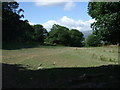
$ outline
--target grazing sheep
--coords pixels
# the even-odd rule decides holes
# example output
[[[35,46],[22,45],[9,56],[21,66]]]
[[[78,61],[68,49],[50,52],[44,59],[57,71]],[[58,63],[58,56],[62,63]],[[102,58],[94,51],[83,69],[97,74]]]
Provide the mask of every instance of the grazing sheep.
[[[57,63],[54,61],[53,64],[54,65]]]
[[[41,68],[42,64],[39,64],[39,67],[36,69],[43,69],[43,68],[42,66]]]
[[[39,67],[36,69],[43,69],[43,67]]]

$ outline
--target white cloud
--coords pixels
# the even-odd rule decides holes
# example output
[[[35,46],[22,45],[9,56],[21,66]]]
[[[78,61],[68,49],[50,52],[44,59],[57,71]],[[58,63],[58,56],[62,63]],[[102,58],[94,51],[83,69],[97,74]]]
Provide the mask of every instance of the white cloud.
[[[30,25],[34,25],[38,23],[29,22]]]
[[[53,24],[57,24],[68,27],[70,29],[76,29],[80,31],[84,31],[91,30],[90,26],[91,24],[92,23],[96,20],[92,19],[91,19],[87,21],[77,20],[71,19],[73,18],[68,18],[67,16],[63,16],[61,19],[57,20],[50,20],[42,24],[44,27],[45,28],[49,31],[50,31],[50,27],[51,29]]]
[[[68,16],[64,16],[59,20],[58,21],[58,22],[64,25],[65,25],[69,26],[74,24],[74,20],[70,18],[66,17]]]
[[[54,6],[52,5],[57,5],[61,4],[66,3],[71,0],[56,0],[58,1],[54,0],[35,0],[35,4],[38,6],[52,6],[50,5]]]
[[[60,25],[61,24],[54,20],[50,20],[42,24],[44,27],[45,28],[49,31],[51,30],[49,29],[53,26],[51,25],[58,24]]]
[[[64,6],[64,10],[67,11],[69,11],[75,7],[75,4],[73,2],[69,2],[65,4],[67,5]]]
[[[35,5],[38,6],[49,6],[62,5],[64,6],[64,10],[69,11],[76,6],[75,5],[73,2],[73,0],[35,0]]]
[[[52,2],[51,0],[51,2],[47,0],[40,0],[39,2],[36,0],[35,0],[36,2],[34,3],[38,6],[48,6],[59,5],[65,3],[65,2],[60,1],[62,2]]]
[[[73,29],[81,30],[83,28],[81,27],[70,27]]]
[[[66,17],[68,16],[63,16],[63,17],[57,20],[50,20],[42,24],[44,27],[45,28],[49,31],[50,31],[50,27],[51,29],[53,25],[56,24],[64,26],[70,29],[76,29],[80,31],[84,31],[91,30],[91,26],[90,28],[91,23],[95,22],[95,20],[93,19],[87,20],[89,21],[75,20],[71,18]],[[33,25],[38,24],[38,23],[29,22],[30,25]]]

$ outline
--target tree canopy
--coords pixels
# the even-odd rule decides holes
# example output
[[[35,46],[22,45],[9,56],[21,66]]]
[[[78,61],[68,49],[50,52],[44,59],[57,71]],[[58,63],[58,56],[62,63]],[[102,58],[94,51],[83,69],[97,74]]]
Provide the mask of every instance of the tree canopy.
[[[47,43],[52,44],[60,44],[67,45],[69,40],[69,32],[68,34],[69,29],[63,26],[62,26],[55,24],[54,24],[51,29],[51,30],[48,35],[47,40],[46,38]]]
[[[75,29],[73,29],[69,31],[70,39],[70,46],[82,46],[82,42],[84,39],[83,35],[84,37],[83,33]]]
[[[85,42],[86,46],[98,46],[102,43],[101,42],[98,36],[97,36],[93,34],[89,35]]]
[[[38,24],[36,25],[34,25],[32,26],[34,30],[33,39],[34,40],[41,43],[45,43],[44,42],[45,35],[46,37],[48,32],[47,31],[42,25]]]
[[[120,39],[119,41],[120,35],[120,2],[89,2],[88,7],[88,13],[90,16],[96,20],[96,22],[95,22],[90,26],[93,28],[94,32],[94,34],[100,37],[101,39],[101,40],[109,42],[107,43],[115,44],[120,43]]]
[[[46,42],[49,44],[60,44],[70,46],[82,46],[82,42],[84,38],[83,39],[83,35],[82,32],[79,31],[75,29],[70,30],[66,27],[55,24],[54,24],[51,29],[52,30],[48,33],[48,37],[46,38]]]
[[[2,5],[2,12],[3,10],[2,16],[3,14],[2,21],[3,29],[2,34],[3,34],[2,36],[3,42],[27,42],[36,41],[40,43],[43,43],[44,41],[44,36],[46,35],[47,31],[42,25],[34,25],[32,26],[30,25],[28,20],[22,20],[20,19],[24,17],[24,15],[20,13],[25,11],[22,9],[17,9],[19,8],[19,4],[16,2],[3,2]]]
[[[2,29],[3,27],[2,36],[3,42],[20,41],[18,42],[30,40],[32,38],[30,37],[33,31],[33,29],[29,24],[27,20],[20,20],[23,16],[24,18],[24,15],[19,13],[24,12],[24,10],[22,9],[18,9],[19,5],[17,2],[3,2],[2,5]]]

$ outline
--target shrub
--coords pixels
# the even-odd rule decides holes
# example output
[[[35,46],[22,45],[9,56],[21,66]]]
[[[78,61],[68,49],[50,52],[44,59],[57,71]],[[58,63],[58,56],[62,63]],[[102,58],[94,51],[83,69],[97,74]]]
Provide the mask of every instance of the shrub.
[[[99,37],[98,37],[95,35],[91,34],[91,36],[90,34],[86,40],[86,46],[99,46],[101,44],[100,41]]]

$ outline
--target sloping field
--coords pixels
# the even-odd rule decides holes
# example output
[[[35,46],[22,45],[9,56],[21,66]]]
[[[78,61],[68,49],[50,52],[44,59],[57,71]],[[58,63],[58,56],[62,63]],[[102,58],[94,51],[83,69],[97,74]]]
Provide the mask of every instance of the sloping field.
[[[118,48],[117,46],[99,47],[82,48],[78,47],[72,47],[54,46],[39,46],[41,47],[33,48],[26,48],[15,50],[2,50],[2,61],[3,63],[12,64],[23,64],[21,65],[26,66],[31,69],[38,69],[38,67],[47,68],[65,67],[93,67],[103,65],[113,64],[117,64],[118,60]]]

